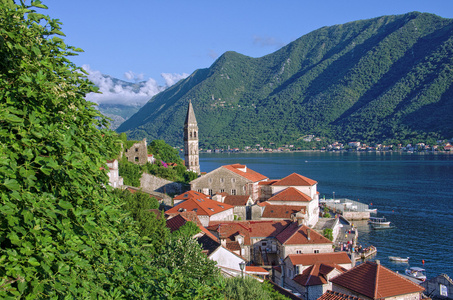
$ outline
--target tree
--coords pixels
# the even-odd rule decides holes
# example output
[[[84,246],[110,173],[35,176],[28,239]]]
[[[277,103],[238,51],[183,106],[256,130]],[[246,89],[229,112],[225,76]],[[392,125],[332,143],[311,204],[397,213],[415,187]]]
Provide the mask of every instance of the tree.
[[[182,164],[182,161],[177,150],[170,146],[171,145],[166,144],[164,140],[153,140],[148,147],[148,151],[153,154],[158,155],[164,162],[169,163],[175,163]]]
[[[0,220],[0,298],[122,298],[150,297],[155,291],[148,283],[155,277],[145,242],[140,238],[135,222],[122,210],[120,201],[109,192],[108,178],[104,170],[107,158],[116,156],[118,150],[115,145],[116,135],[105,129],[108,122],[84,97],[88,93],[97,91],[94,85],[87,80],[83,70],[75,66],[67,57],[82,50],[66,45],[59,36],[63,35],[58,21],[36,12],[37,8],[47,8],[38,1],[34,1],[29,6],[22,0],[19,5],[7,0],[0,3]]]
[[[265,299],[268,300],[283,300],[288,298],[280,294],[273,289],[268,282],[260,282],[254,278],[246,277],[243,278],[239,277],[234,277],[223,280],[225,285],[224,294],[226,299],[245,300]]]

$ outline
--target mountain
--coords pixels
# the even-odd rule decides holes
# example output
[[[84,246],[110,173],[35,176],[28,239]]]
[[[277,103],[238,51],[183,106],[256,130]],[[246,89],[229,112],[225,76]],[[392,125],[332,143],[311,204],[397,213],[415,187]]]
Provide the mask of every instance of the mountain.
[[[387,16],[321,28],[303,36],[273,53],[259,58],[252,58],[233,52],[227,52],[217,59],[210,68],[196,70],[192,75],[155,96],[134,115],[123,123],[116,131],[127,132],[130,138],[164,139],[168,144],[181,145],[183,137],[183,124],[189,101],[193,104],[199,128],[200,147],[216,147],[251,145],[258,143],[297,143],[306,133],[339,139],[377,142],[403,140],[415,137],[436,138],[453,136],[453,35],[453,20],[426,13],[413,12],[403,15]]]

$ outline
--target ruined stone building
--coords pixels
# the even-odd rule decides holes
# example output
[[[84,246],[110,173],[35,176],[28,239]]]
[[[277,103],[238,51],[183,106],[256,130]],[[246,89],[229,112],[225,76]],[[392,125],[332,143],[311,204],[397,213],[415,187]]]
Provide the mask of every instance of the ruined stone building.
[[[145,137],[141,142],[136,143],[131,147],[127,149],[126,149],[124,154],[127,158],[129,162],[131,162],[142,165],[146,164],[148,161],[147,142]]]

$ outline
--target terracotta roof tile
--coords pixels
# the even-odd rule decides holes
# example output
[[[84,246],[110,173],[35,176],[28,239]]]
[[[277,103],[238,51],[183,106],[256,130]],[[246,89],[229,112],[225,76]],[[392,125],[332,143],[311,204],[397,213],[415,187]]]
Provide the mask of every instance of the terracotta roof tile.
[[[267,201],[283,201],[302,202],[309,202],[313,199],[307,195],[293,187],[289,187],[268,199]]]
[[[269,273],[269,271],[261,267],[257,266],[246,266],[245,269],[246,273],[249,273],[263,275],[268,275]]]
[[[333,244],[330,240],[316,232],[316,231],[304,225],[300,226],[295,222],[294,222],[279,234],[276,238],[282,245],[286,245],[319,244],[326,244],[328,243]],[[311,235],[308,238],[308,232]]]
[[[378,299],[414,293],[419,293],[425,290],[424,288],[417,284],[416,284],[409,280],[377,263],[368,261],[351,269],[346,272],[331,279],[331,282],[344,288],[363,295],[372,299]]]
[[[331,265],[334,264],[350,264],[351,260],[346,252],[332,252],[330,253],[318,253],[296,254],[289,254],[288,257],[293,265],[302,265],[306,266],[309,265],[313,265],[317,263],[322,263]]]
[[[251,238],[270,237],[275,237],[292,223],[288,220],[284,220],[282,221],[215,221],[211,221],[209,226],[207,228],[208,230],[217,232],[220,239],[226,239],[227,242],[232,241],[236,241],[236,235],[241,234],[244,238],[244,245],[251,245]]]
[[[233,164],[231,165],[226,165],[222,166],[222,167],[231,171],[253,182],[263,181],[264,180],[265,180],[269,178],[259,173],[248,168],[244,165],[238,164]],[[244,173],[243,169],[244,170],[246,171]]]
[[[342,273],[347,270],[337,265],[329,265],[321,263],[317,263],[304,270],[302,274],[298,274],[292,279],[299,284],[304,286],[321,285],[328,283],[327,277],[329,273],[336,269]]]
[[[166,221],[166,225],[170,230],[171,233],[177,230],[185,224],[188,220],[178,214],[174,217]]]
[[[209,196],[208,196],[204,194],[191,190],[181,194],[174,197],[175,200],[181,200],[194,199],[198,198],[209,199]]]
[[[270,204],[265,206],[262,216],[262,218],[271,218],[290,219],[291,215],[301,211],[305,214],[305,211],[306,207],[304,206],[281,205],[270,205]]]
[[[335,292],[328,290],[319,298],[316,300],[363,300],[363,298],[359,298],[354,296],[344,294],[339,292]]]
[[[292,174],[274,183],[273,184],[273,185],[278,186],[312,186],[318,183],[316,181],[298,174],[296,173],[292,173]]]
[[[211,216],[229,209],[233,208],[233,206],[224,203],[220,203],[216,201],[209,199],[197,198],[196,200],[191,198],[187,200],[180,203],[167,211],[167,214],[188,211],[194,211],[198,215],[206,215]]]
[[[227,195],[225,198],[223,203],[225,203],[234,206],[245,206],[250,197],[249,195]]]

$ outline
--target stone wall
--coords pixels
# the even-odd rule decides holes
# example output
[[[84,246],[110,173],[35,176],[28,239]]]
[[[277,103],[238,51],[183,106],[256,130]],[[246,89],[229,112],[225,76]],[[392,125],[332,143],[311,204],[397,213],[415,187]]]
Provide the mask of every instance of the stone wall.
[[[162,193],[169,194],[174,194],[176,195],[181,194],[189,190],[189,185],[182,183],[174,182],[145,173],[143,173],[140,182],[140,187],[143,189],[150,190]]]
[[[128,149],[126,149],[124,154],[127,158],[129,162],[131,162],[142,165],[146,164],[148,160],[147,145],[146,138],[141,141],[142,142],[136,143],[131,147]]]
[[[343,217],[348,220],[368,220],[370,217],[370,212],[362,212],[348,211],[344,211],[343,213]]]
[[[225,192],[231,195],[250,195],[251,191],[247,189],[248,184],[250,181],[239,175],[222,167],[221,167],[213,171],[196,179],[191,182],[191,189],[208,195],[212,195],[221,193]]]

